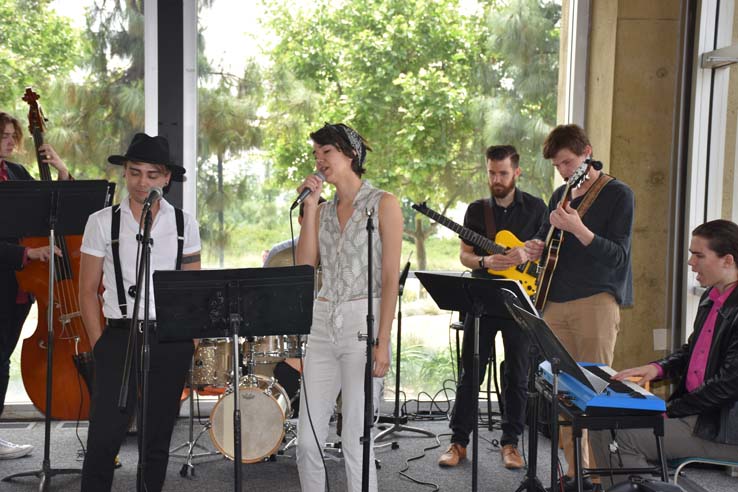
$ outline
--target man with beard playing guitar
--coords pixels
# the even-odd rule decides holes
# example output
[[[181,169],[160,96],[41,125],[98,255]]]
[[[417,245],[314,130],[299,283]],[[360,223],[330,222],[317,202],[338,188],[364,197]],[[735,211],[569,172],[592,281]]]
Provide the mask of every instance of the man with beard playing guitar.
[[[486,152],[488,181],[491,197],[477,200],[470,204],[465,215],[464,226],[491,239],[501,230],[508,230],[523,241],[532,237],[541,226],[546,214],[546,204],[540,199],[517,189],[516,182],[521,173],[519,165],[519,155],[512,145],[490,146]],[[523,460],[517,448],[518,439],[524,429],[527,393],[528,359],[528,338],[512,321],[482,317],[480,321],[479,340],[479,382],[483,380],[487,369],[491,348],[498,330],[502,332],[505,350],[504,391],[504,415],[502,426],[501,451],[504,467],[511,469],[523,468]],[[462,359],[463,372],[457,388],[457,395],[450,425],[453,432],[450,446],[437,462],[441,466],[456,466],[465,456],[470,434],[475,424],[473,408],[477,388],[472,388],[473,354],[473,316],[467,315],[465,320]],[[489,271],[502,271],[526,262],[528,258],[523,247],[510,248],[505,254],[491,254],[462,239],[460,247],[460,261],[464,266],[473,270],[472,276],[482,278],[496,278]]]

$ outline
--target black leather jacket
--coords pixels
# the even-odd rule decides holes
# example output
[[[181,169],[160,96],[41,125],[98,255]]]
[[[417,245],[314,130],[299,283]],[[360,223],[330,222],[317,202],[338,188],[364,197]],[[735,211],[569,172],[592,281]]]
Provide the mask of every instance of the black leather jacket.
[[[685,388],[686,376],[692,351],[712,305],[708,290],[701,298],[694,324],[694,330],[686,344],[669,356],[657,362],[664,369],[664,377],[679,381],[677,387],[668,400],[667,413],[669,417],[676,418],[692,415],[699,415],[693,433],[700,438],[727,444],[738,444],[738,289],[734,290],[718,313],[715,328],[706,366],[704,382],[699,388],[690,393]]]

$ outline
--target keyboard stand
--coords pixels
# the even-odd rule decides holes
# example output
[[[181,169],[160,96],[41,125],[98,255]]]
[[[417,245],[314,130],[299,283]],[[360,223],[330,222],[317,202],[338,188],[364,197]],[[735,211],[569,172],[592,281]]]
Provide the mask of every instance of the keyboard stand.
[[[558,425],[571,425],[574,439],[574,455],[576,475],[577,492],[583,492],[582,480],[584,475],[629,475],[641,473],[647,473],[653,475],[660,475],[662,481],[668,482],[668,470],[666,460],[663,452],[664,418],[660,412],[652,415],[632,415],[592,416],[582,413],[580,409],[573,405],[559,404],[558,412],[566,417],[569,421],[561,421],[557,418],[552,433],[558,433]],[[644,468],[592,468],[582,469],[581,458],[582,430],[640,429],[639,428],[653,429],[657,447],[659,466]],[[550,384],[541,377],[536,377],[536,385],[547,400],[551,401],[552,393]],[[552,447],[551,452],[553,456],[558,456],[558,450]]]

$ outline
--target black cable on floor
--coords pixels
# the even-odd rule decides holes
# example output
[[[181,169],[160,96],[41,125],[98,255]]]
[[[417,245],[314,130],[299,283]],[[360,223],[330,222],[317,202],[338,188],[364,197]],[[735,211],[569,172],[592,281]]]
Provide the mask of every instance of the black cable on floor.
[[[436,444],[423,448],[422,454],[405,459],[405,467],[398,472],[400,476],[422,486],[432,487],[433,492],[436,492],[440,490],[440,486],[432,482],[426,482],[415,478],[406,473],[409,468],[411,461],[415,461],[423,458],[426,454],[426,452],[441,447],[440,438],[442,436],[451,436],[449,432],[444,434],[436,434],[434,437]]]
[[[442,389],[432,396],[426,392],[422,392],[417,396],[427,395],[430,399],[423,401],[418,399],[406,400],[402,407],[402,414],[407,415],[409,420],[429,420],[433,421],[442,420],[448,420],[451,409],[451,400],[449,397],[449,392],[455,397],[455,389],[447,386],[449,382],[453,383],[453,380],[445,380]],[[408,405],[415,403],[415,412],[408,411]],[[428,410],[421,410],[421,405],[428,405]],[[438,398],[442,393],[446,399],[442,400]]]

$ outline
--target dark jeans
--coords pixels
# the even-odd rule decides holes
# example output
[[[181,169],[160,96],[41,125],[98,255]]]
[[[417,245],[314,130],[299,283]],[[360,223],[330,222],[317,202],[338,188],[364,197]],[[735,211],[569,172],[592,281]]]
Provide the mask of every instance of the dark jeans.
[[[300,373],[288,364],[284,362],[280,362],[275,366],[274,375],[279,385],[281,385],[287,394],[290,401],[291,408],[293,412],[291,417],[296,418],[299,416],[299,397],[298,393],[300,386]]]
[[[12,354],[18,342],[22,329],[24,323],[30,310],[32,303],[18,304],[9,304],[8,313],[2,313],[2,318],[0,318],[0,416],[4,408],[4,404],[9,382],[10,360]]]
[[[485,376],[492,346],[497,331],[501,329],[505,351],[504,377],[504,409],[501,444],[505,445],[510,444],[517,445],[519,437],[524,430],[527,398],[527,389],[529,358],[529,341],[527,335],[509,320],[499,320],[482,316],[480,321],[479,340],[479,379],[480,387]],[[466,447],[469,442],[469,437],[475,423],[473,413],[476,392],[472,385],[474,345],[473,335],[474,319],[471,315],[467,315],[464,325],[464,333],[462,349],[462,376],[457,388],[456,400],[450,424],[453,434],[451,441]]]
[[[93,349],[95,361],[95,380],[92,396],[87,448],[83,469],[81,490],[91,492],[109,491],[112,485],[115,457],[125,436],[129,421],[134,412],[137,399],[136,374],[131,375],[129,387],[129,395],[126,411],[121,412],[117,405],[129,330],[107,327]],[[145,484],[148,492],[156,492],[161,490],[165,479],[168,462],[170,440],[179,408],[181,395],[193,352],[193,344],[189,342],[157,343],[155,333],[151,337],[148,410],[147,414],[145,451],[146,455]],[[138,336],[139,348],[142,336]]]

